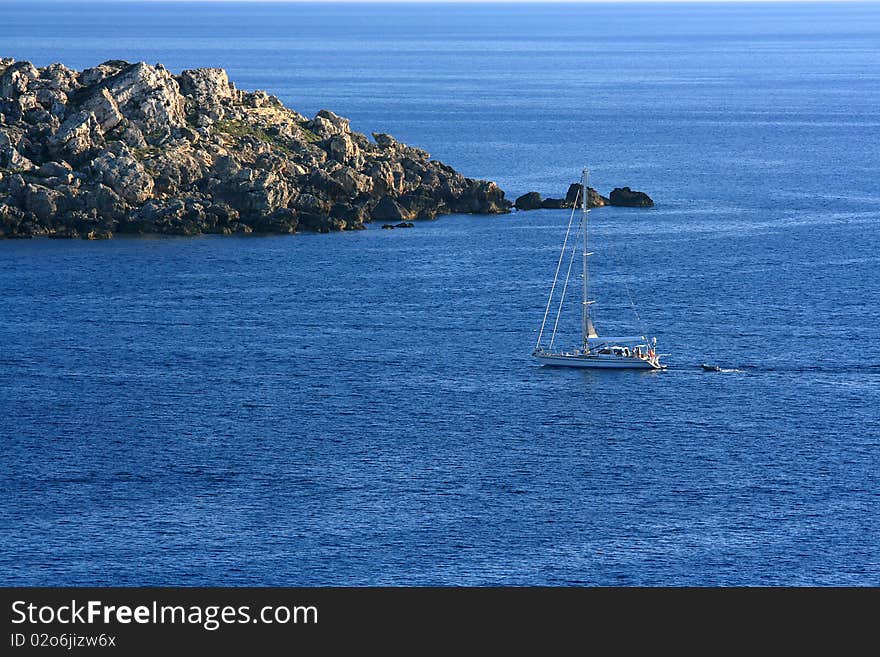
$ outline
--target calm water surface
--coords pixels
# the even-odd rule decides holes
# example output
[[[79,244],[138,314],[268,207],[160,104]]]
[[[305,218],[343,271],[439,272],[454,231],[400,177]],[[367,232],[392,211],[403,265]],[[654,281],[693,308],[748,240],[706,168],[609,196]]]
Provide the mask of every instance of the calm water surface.
[[[671,369],[660,374],[539,369],[530,360],[568,213],[546,210],[498,217],[450,216],[406,230],[280,237],[0,242],[0,439],[0,584],[195,585],[549,584],[554,585],[879,585],[880,581],[880,290],[876,281],[880,255],[880,5],[370,6],[13,3],[5,6],[0,55],[83,68],[113,57],[163,63],[171,69],[224,65],[241,89],[264,88],[306,115],[325,107],[351,118],[356,130],[391,132],[472,176],[496,179],[512,198],[530,189],[559,196],[587,163],[601,192],[625,184],[651,193],[654,210],[600,209],[591,214],[598,327],[608,333],[630,329],[626,283]],[[719,363],[726,372],[703,374],[702,362]]]

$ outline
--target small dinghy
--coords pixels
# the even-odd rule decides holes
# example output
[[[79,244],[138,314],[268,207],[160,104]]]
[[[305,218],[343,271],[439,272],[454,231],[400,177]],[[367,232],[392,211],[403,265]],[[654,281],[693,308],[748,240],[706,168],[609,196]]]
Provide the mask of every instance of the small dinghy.
[[[721,366],[716,365],[706,364],[702,364],[701,366],[704,371],[716,372],[720,372],[722,371],[720,367]]]

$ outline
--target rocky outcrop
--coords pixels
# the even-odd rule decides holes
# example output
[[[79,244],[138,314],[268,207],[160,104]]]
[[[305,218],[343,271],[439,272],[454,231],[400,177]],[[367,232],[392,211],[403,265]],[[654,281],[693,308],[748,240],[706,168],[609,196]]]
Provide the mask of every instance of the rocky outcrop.
[[[581,194],[584,185],[578,183],[574,183],[569,186],[565,198],[542,198],[539,192],[529,192],[515,199],[514,207],[518,210],[551,209],[570,209],[580,204]],[[588,207],[593,208],[610,204],[608,199],[602,196],[594,189],[590,187],[588,191]]]
[[[580,183],[572,183],[567,191],[565,200],[569,204],[564,207],[572,207],[580,204],[582,196],[583,185]],[[593,187],[588,187],[587,192],[588,192],[587,199],[589,208],[601,207],[609,204],[609,199],[600,195]]]
[[[542,200],[540,207],[544,209],[559,209],[570,208],[573,206],[569,202],[564,199],[556,198],[546,198]]]
[[[263,91],[248,92],[237,89],[221,68],[187,69],[176,76],[162,66],[113,60],[79,72],[57,63],[40,69],[28,63],[0,57],[0,237],[52,236],[103,239],[117,233],[216,234],[281,233],[359,229],[374,220],[401,227],[413,220],[453,213],[507,213],[512,205],[494,182],[467,178],[420,149],[408,146],[381,132],[371,138],[352,130],[348,120],[324,109],[310,119],[285,106],[275,97]]]
[[[379,221],[400,222],[414,218],[413,213],[402,206],[390,196],[384,196],[374,208],[371,213],[373,220]]]
[[[622,188],[615,188],[610,195],[610,204],[615,206],[634,207],[652,207],[655,203],[646,193],[632,190],[627,186]]]
[[[536,192],[529,192],[517,198],[514,203],[514,207],[518,210],[531,210],[541,208],[542,200],[540,193]]]

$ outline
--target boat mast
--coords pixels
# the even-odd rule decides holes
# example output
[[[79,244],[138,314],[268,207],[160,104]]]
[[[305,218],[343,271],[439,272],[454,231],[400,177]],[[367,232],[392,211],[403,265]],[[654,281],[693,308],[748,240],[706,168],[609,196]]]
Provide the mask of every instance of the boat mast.
[[[589,172],[587,168],[584,168],[582,174],[582,227],[583,239],[582,262],[582,285],[583,289],[582,308],[582,344],[584,349],[588,349],[589,340],[588,285],[588,272],[587,231],[588,207],[588,182]]]

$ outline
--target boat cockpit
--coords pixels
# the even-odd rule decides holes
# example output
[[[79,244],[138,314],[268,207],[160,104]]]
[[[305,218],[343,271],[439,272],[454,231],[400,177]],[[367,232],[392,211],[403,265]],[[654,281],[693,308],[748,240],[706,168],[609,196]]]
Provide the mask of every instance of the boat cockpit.
[[[645,360],[650,360],[654,358],[653,350],[648,344],[635,344],[630,346],[612,345],[606,345],[592,351],[592,353],[621,358],[633,358]]]

